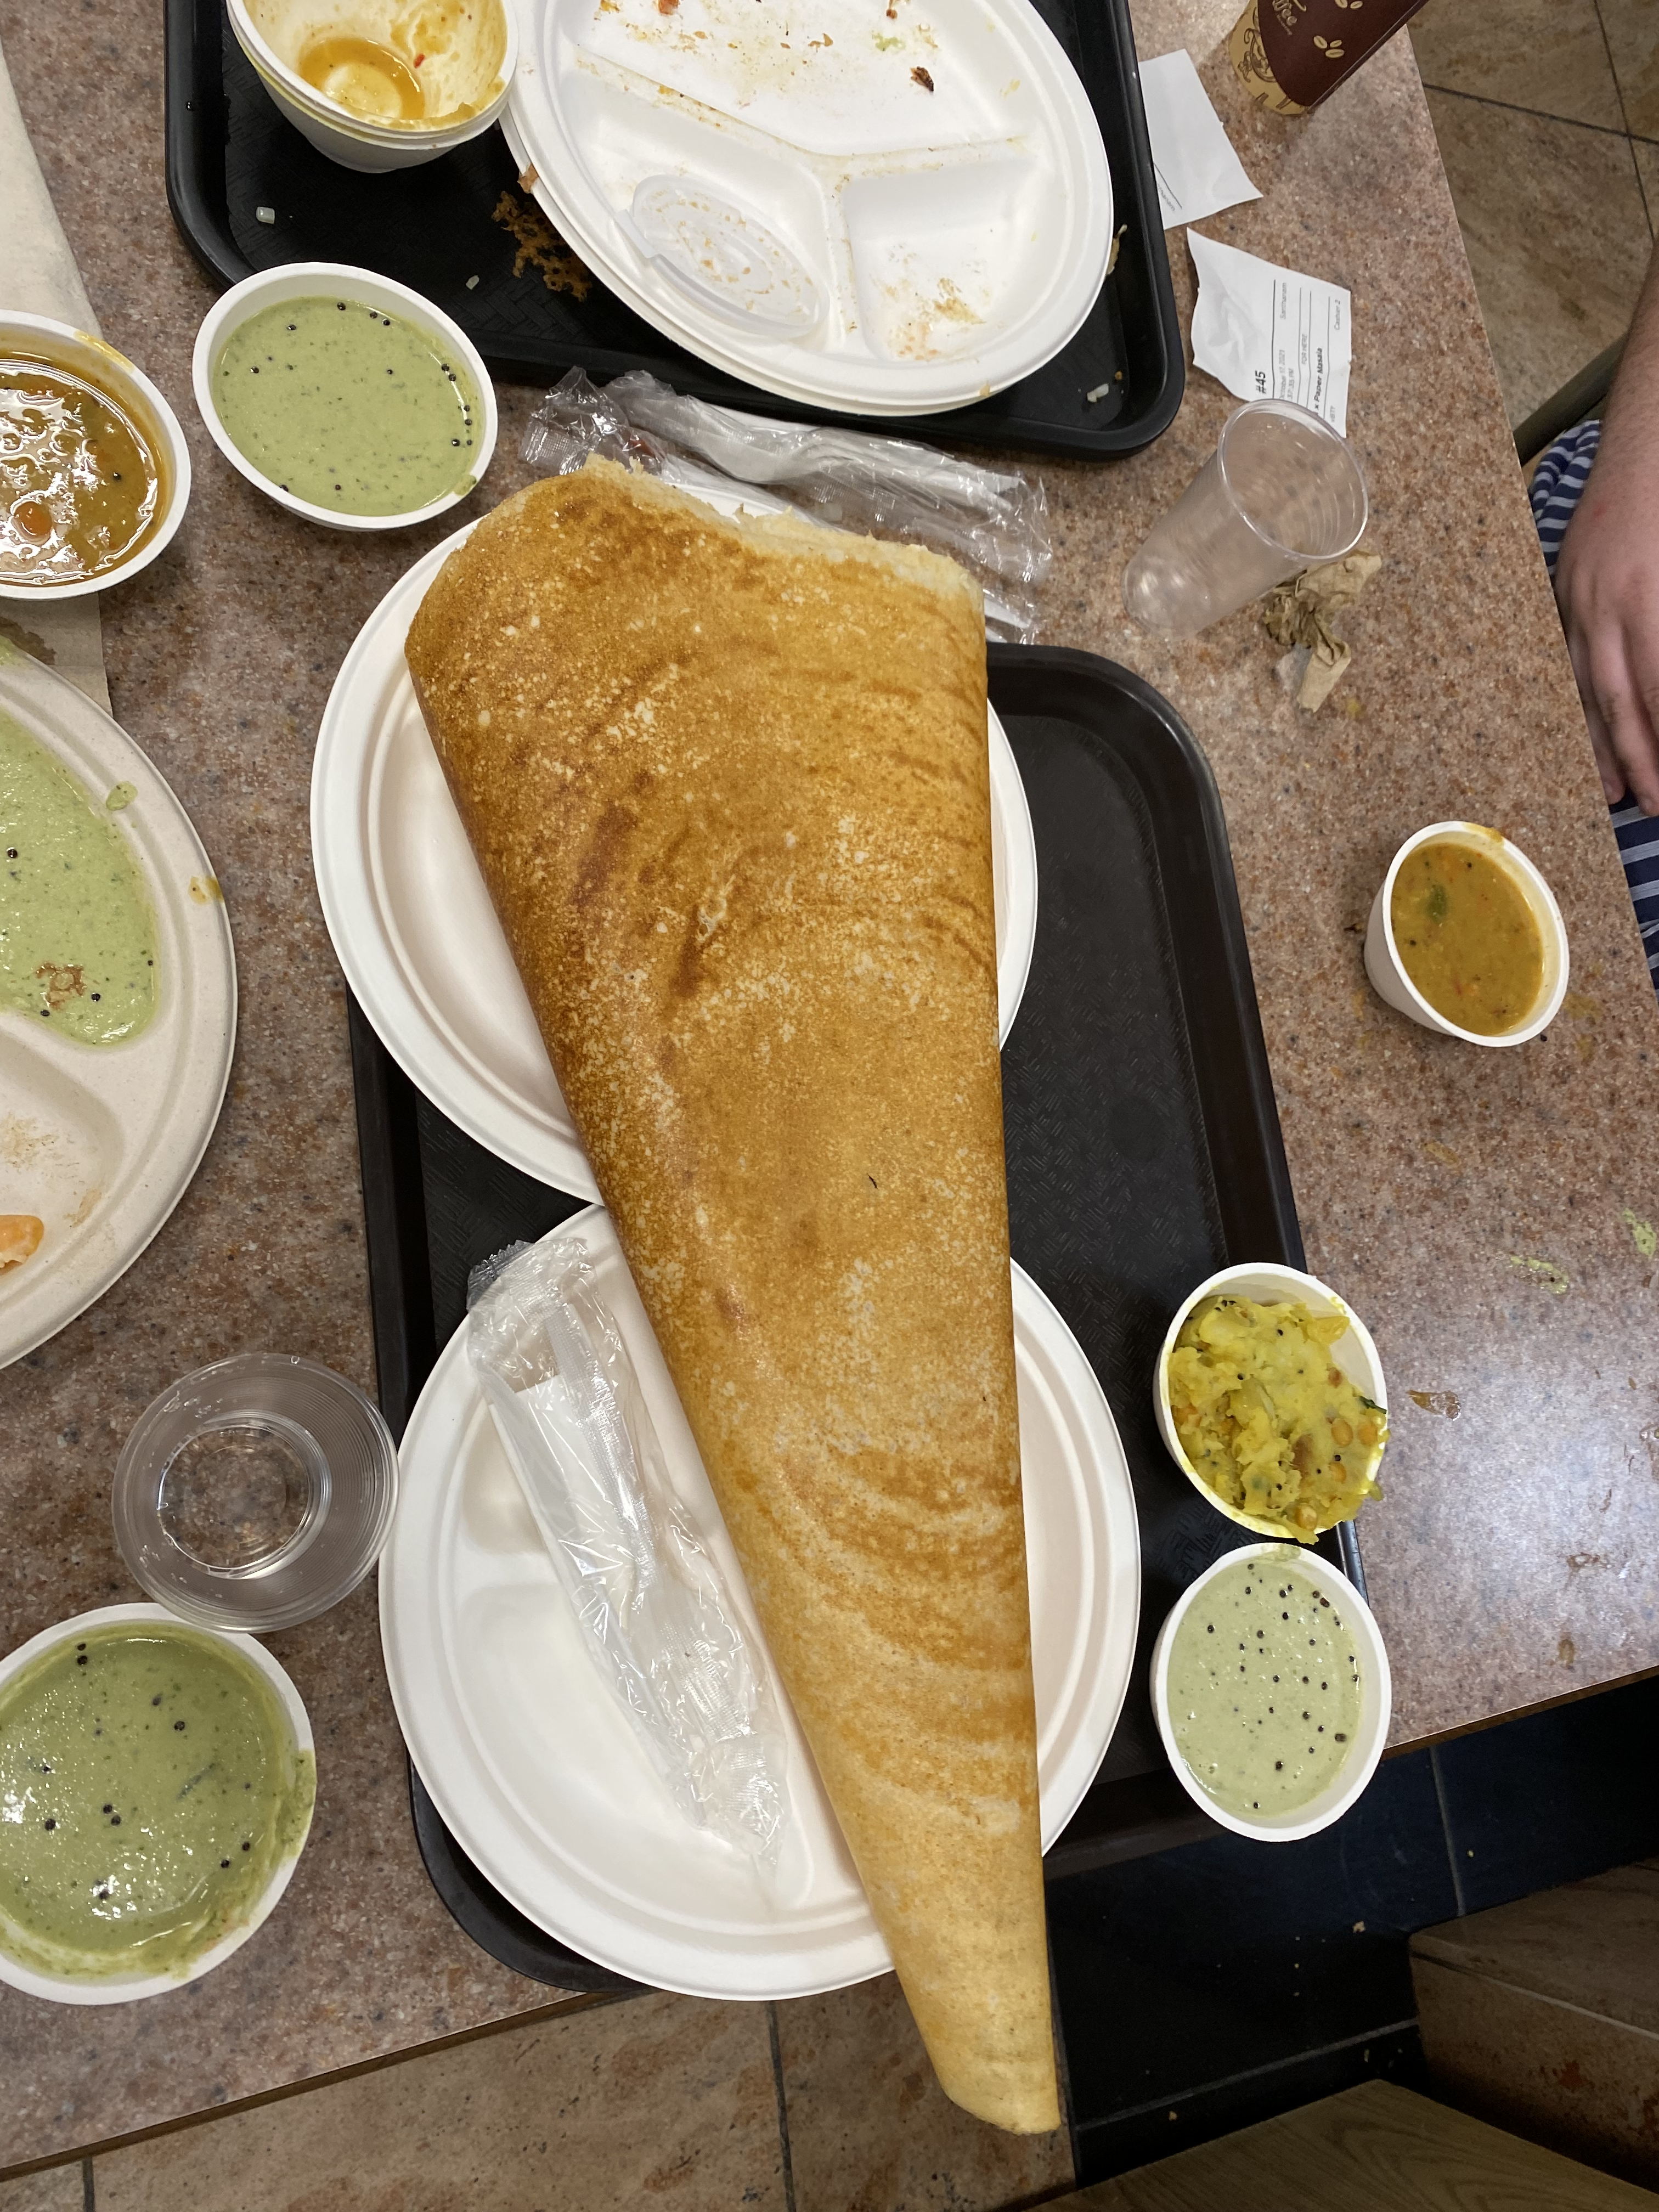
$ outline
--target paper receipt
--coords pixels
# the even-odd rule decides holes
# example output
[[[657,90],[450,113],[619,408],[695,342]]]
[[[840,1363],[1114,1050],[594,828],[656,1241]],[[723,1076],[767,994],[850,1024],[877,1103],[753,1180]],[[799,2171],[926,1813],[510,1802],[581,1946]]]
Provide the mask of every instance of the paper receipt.
[[[1198,220],[1236,204],[1261,197],[1246,173],[1202,85],[1189,53],[1181,49],[1139,64],[1139,76],[1155,174],[1165,229]]]
[[[1268,263],[1188,229],[1187,235],[1200,288],[1191,325],[1194,362],[1240,398],[1280,398],[1306,406],[1346,435],[1346,411],[1352,359],[1351,295],[1341,287]]]

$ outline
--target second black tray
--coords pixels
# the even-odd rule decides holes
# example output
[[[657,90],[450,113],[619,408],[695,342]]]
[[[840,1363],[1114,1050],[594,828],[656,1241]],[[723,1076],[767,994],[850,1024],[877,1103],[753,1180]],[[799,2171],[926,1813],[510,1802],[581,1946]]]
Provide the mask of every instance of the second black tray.
[[[1151,1410],[1152,1366],[1171,1316],[1197,1281],[1235,1261],[1304,1261],[1219,799],[1203,751],[1167,701],[1131,672],[1098,658],[1055,648],[991,647],[989,692],[1014,749],[1034,821],[1039,886],[1036,941],[1026,991],[1001,1060],[1012,1252],[1064,1315],[1101,1380],[1119,1427],[1133,1483],[1143,1560],[1139,1646],[1125,1708],[1092,1790],[1045,1862],[1051,1877],[1213,1832],[1169,1771],[1146,1690],[1150,1645],[1176,1595],[1243,1534],[1206,1504],[1168,1459]],[[353,1040],[382,1407],[398,1435],[438,1350],[463,1319],[468,1270],[512,1239],[541,1235],[580,1206],[483,1152],[412,1089],[354,1007]],[[510,1965],[538,1955],[543,1979],[595,1972],[512,1913],[492,1924],[479,1899],[489,1892],[427,1805],[416,1829],[435,1882],[465,1927]],[[1347,1527],[1319,1547],[1358,1581],[1358,1549]]]
[[[318,154],[278,113],[231,34],[222,0],[166,0],[166,179],[175,222],[204,271],[222,289],[258,270],[299,260],[329,260],[371,268],[419,290],[463,325],[495,373],[514,381],[553,381],[574,365],[602,380],[629,368],[646,368],[683,392],[758,413],[826,422],[860,419],[812,411],[731,378],[673,345],[579,267],[575,287],[497,129],[432,163],[384,176],[355,175]],[[1124,227],[1114,272],[1079,335],[1045,368],[986,403],[913,422],[870,421],[862,426],[887,434],[961,439],[1101,459],[1135,452],[1154,441],[1172,422],[1182,396],[1185,368],[1126,0],[1033,0],[1075,66],[1098,118],[1112,177],[1116,223]]]

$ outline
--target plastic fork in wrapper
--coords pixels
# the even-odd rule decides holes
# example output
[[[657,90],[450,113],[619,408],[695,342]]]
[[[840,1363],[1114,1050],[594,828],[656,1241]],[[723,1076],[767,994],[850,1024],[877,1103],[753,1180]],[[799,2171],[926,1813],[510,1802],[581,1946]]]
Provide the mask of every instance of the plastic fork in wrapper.
[[[738,491],[756,507],[790,506],[808,519],[874,537],[921,544],[955,560],[978,580],[984,596],[988,635],[999,640],[1033,643],[1040,632],[1042,592],[1053,560],[1043,480],[1012,469],[993,469],[916,442],[842,428],[768,420],[684,395],[642,371],[629,371],[598,387],[577,368],[543,398],[520,446],[525,460],[547,475],[573,473],[594,453],[659,476],[694,492],[708,487]],[[768,273],[757,260],[757,282]]]
[[[785,1739],[763,1655],[746,1635],[720,1569],[674,1495],[630,1359],[585,1257],[558,1231],[476,1277],[468,1349],[507,1454],[573,1609],[588,1653],[627,1711],[646,1753],[689,1820],[729,1841],[764,1867],[775,1864],[788,1812]]]

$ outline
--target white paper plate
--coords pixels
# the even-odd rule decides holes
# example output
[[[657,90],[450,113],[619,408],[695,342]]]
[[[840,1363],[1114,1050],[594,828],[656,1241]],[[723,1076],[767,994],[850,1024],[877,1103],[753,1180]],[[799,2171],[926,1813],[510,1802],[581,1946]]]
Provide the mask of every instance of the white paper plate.
[[[372,1027],[416,1087],[474,1139],[528,1175],[576,1196],[596,1200],[599,1189],[558,1087],[526,995],[426,730],[403,653],[409,625],[437,569],[469,532],[465,529],[434,549],[397,584],[370,617],[342,665],[323,718],[314,760],[311,815],[313,862],[323,911],[343,969]],[[1024,987],[1035,939],[1037,890],[1035,844],[1023,786],[1005,732],[993,712],[989,719],[994,872],[1000,1037],[1006,1039]],[[700,492],[722,513],[738,510],[735,496]]]
[[[184,1972],[85,1980],[44,1974],[0,1954],[0,1980],[32,1996],[80,2006],[102,2006],[175,1993],[227,1960],[265,1923],[286,1890],[309,1835],[313,1816],[309,1813],[290,1852],[280,1862],[246,1920],[198,1955]],[[89,1631],[120,1625],[189,1626],[191,1633],[213,1638],[232,1646],[254,1667],[274,1690],[290,1723],[298,1749],[314,1753],[314,1741],[307,1712],[289,1676],[270,1652],[250,1635],[184,1625],[167,1607],[154,1603],[128,1603],[95,1609],[58,1624],[30,1638],[0,1661],[0,1688],[48,1650]]]
[[[863,414],[914,415],[969,404],[1028,375],[1061,349],[1087,317],[1103,281],[1113,228],[1110,178],[1094,111],[1060,46],[1027,0],[938,0],[921,15],[916,1],[830,0],[795,28],[748,0],[526,0],[522,56],[502,128],[544,211],[595,275],[658,330],[704,359],[785,398]]]
[[[114,817],[139,862],[157,915],[159,994],[150,1024],[133,1039],[106,1047],[82,1046],[24,1012],[0,1009],[0,1212],[34,1213],[45,1224],[43,1241],[31,1259],[0,1275],[0,1367],[52,1335],[106,1291],[146,1247],[171,1213],[196,1170],[216,1121],[229,1069],[235,1024],[236,981],[229,927],[209,860],[184,810],[149,757],[118,725],[64,678],[19,653],[0,657],[0,707],[73,772],[95,804],[122,781],[136,787],[135,799]]]
[[[466,1354],[464,1328],[442,1352],[411,1417],[401,1449],[401,1506],[379,1579],[384,1656],[398,1720],[420,1777],[460,1846],[495,1887],[535,1923],[590,1959],[654,1985],[712,1998],[783,1998],[833,1989],[884,1972],[891,1964],[786,1699],[792,1831],[769,1889],[735,1850],[686,1823],[656,1776],[585,1648],[504,1455]],[[1110,1411],[1091,1369],[1057,1310],[1016,1266],[1013,1289],[1044,1847],[1064,1829],[1091,1782],[1116,1723],[1133,1662],[1139,1604],[1138,1526],[1128,1473]],[[631,1355],[676,1492],[747,1608],[746,1590],[678,1398],[605,1212],[595,1206],[563,1226],[585,1246]]]

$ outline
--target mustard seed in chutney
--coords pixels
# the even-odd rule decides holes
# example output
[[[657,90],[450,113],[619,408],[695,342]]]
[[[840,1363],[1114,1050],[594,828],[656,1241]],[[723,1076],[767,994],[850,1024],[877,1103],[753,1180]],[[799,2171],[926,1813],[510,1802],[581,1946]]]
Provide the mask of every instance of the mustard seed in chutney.
[[[415,323],[347,299],[331,296],[292,300],[262,310],[233,330],[213,368],[212,392],[221,422],[231,442],[261,476],[296,497],[335,513],[364,515],[409,514],[471,484],[482,434],[483,404],[470,374]]]

